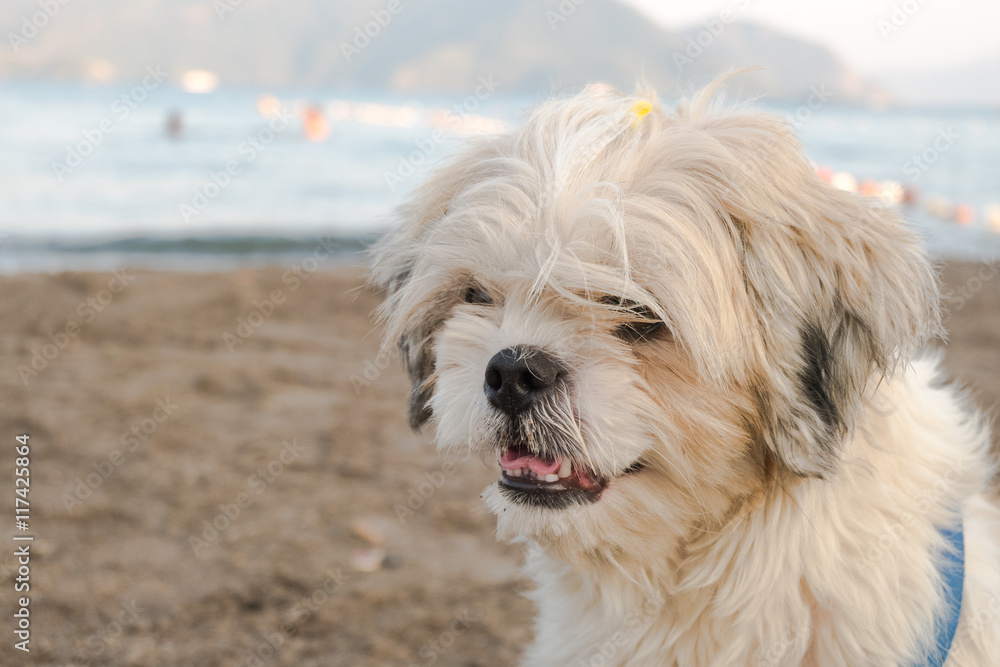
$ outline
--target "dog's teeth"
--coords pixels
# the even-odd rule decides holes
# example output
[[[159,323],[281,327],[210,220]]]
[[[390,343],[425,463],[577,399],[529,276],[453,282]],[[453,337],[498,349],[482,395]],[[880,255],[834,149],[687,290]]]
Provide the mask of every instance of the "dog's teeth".
[[[522,469],[520,468],[514,468],[516,469],[511,469],[507,471],[509,475],[514,477],[518,477],[522,476]]]
[[[568,458],[563,458],[560,468],[557,474],[558,478],[564,478],[569,477],[572,473],[572,461]]]
[[[558,481],[559,477],[556,473],[551,473],[546,475],[544,479],[545,479],[546,482],[551,483]]]

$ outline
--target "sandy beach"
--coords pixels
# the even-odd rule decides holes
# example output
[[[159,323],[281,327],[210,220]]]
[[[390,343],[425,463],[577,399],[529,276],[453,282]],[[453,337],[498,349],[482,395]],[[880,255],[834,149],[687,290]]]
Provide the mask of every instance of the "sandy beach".
[[[13,534],[15,435],[30,435],[31,656],[15,651],[9,629],[0,647],[0,663],[7,665],[512,665],[531,636],[533,605],[521,595],[531,585],[519,575],[520,547],[495,543],[492,520],[477,497],[496,475],[479,460],[444,460],[405,424],[405,398],[410,387],[396,359],[381,358],[371,316],[379,297],[363,289],[362,268],[310,271],[279,268],[214,274],[127,271],[117,274],[24,275],[0,278],[0,330],[4,399],[0,404],[0,437],[6,457],[2,500],[8,545]],[[969,386],[981,408],[996,410],[1000,400],[1000,266],[953,263],[943,268],[949,337],[945,367],[952,378]],[[17,564],[10,547],[0,557],[5,628],[11,625]]]

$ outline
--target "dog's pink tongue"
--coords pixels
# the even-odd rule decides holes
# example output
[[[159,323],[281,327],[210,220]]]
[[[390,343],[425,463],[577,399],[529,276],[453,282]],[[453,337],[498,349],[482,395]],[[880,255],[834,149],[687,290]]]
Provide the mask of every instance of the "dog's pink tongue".
[[[512,447],[506,451],[500,459],[501,468],[507,469],[528,468],[538,475],[543,476],[549,474],[556,473],[563,462],[559,457],[551,461],[546,460],[529,453],[525,452],[525,450]]]

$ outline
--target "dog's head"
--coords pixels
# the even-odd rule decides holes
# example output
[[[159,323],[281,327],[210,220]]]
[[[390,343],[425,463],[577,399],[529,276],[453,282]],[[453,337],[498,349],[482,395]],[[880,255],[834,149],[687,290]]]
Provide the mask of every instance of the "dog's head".
[[[752,496],[769,479],[835,475],[843,443],[868,392],[881,375],[939,329],[937,284],[932,268],[897,214],[873,200],[837,190],[819,181],[787,124],[764,112],[714,106],[710,88],[672,112],[663,111],[649,91],[633,98],[593,85],[574,97],[545,103],[511,134],[477,140],[429,179],[401,210],[402,223],[375,248],[374,282],[388,290],[383,310],[387,344],[399,344],[413,383],[410,424],[432,423],[441,448],[470,448],[497,466],[499,481],[484,494],[505,536],[526,535],[551,543],[572,542],[574,547],[625,543],[629,533],[676,531],[677,535],[721,521],[739,500]]]

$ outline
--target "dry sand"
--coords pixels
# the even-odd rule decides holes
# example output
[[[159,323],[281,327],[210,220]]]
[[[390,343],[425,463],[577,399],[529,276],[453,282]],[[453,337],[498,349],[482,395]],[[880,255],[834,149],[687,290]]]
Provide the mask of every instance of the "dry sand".
[[[377,297],[356,288],[364,282],[361,270],[343,269],[306,274],[297,289],[282,268],[208,275],[134,272],[122,292],[111,294],[108,274],[0,277],[0,330],[5,392],[0,407],[0,437],[6,457],[2,499],[7,545],[0,556],[0,608],[5,619],[0,665],[514,665],[530,635],[534,606],[520,595],[530,586],[519,574],[520,549],[498,544],[477,496],[495,475],[477,459],[444,464],[422,436],[410,434],[404,419],[407,382],[396,361],[379,359],[370,317]],[[995,407],[1000,399],[1000,281],[987,266],[953,264],[944,270],[945,285],[975,293],[949,300],[947,370],[973,387],[981,407]],[[16,565],[12,552],[14,437],[28,432],[31,446],[31,654],[15,652],[11,633]],[[246,340],[230,348],[223,334],[237,335],[238,318],[248,318],[277,289],[283,299]],[[364,573],[352,568],[352,554],[381,544],[388,556],[380,570]],[[34,350],[56,354],[25,386],[16,367],[31,365]],[[423,491],[423,505],[399,519],[397,508],[415,504]],[[59,337],[72,322],[81,326],[76,336]]]

